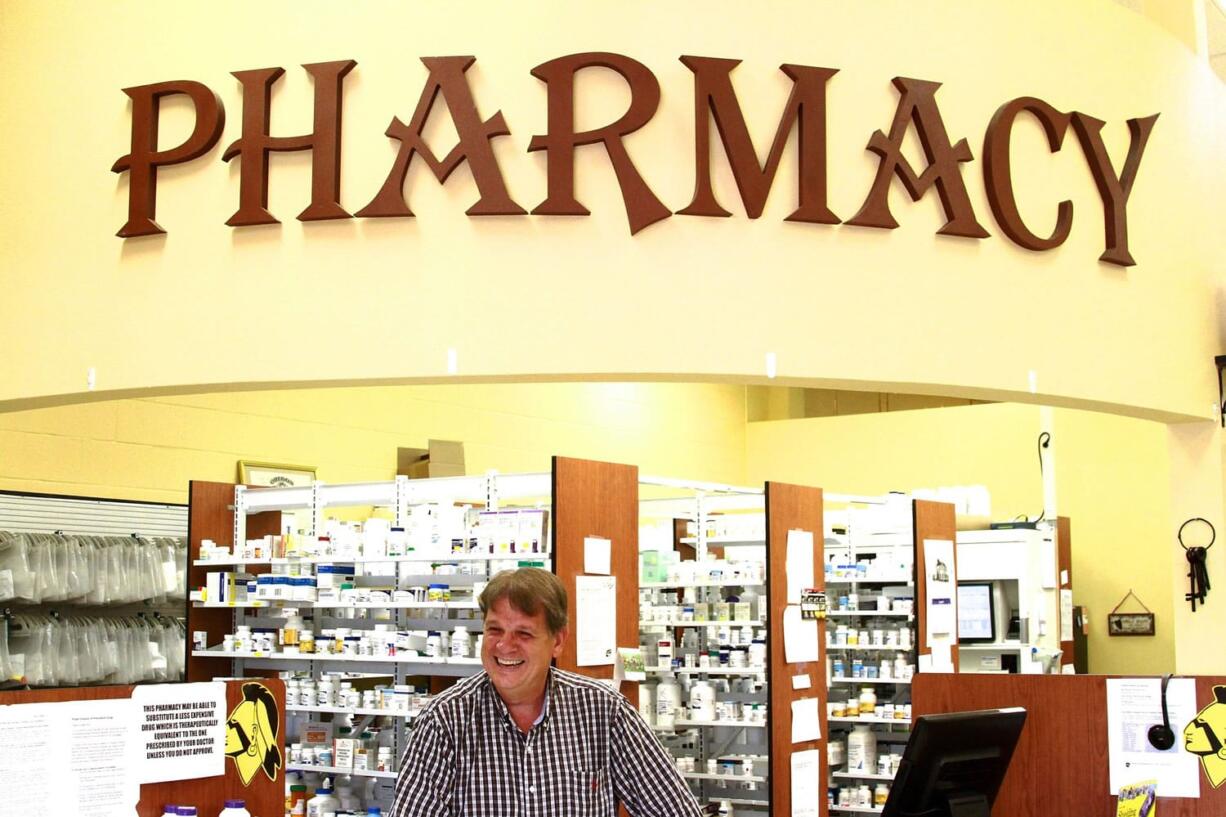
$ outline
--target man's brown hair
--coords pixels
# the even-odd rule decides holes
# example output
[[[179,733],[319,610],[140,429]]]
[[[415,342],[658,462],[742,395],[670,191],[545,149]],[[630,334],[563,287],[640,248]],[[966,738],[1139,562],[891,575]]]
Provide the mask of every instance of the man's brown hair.
[[[542,610],[550,633],[554,635],[568,625],[568,597],[562,582],[551,572],[538,568],[526,567],[513,570],[504,570],[493,577],[478,598],[480,610],[485,614],[500,600],[506,598],[514,608],[528,615],[535,615]]]

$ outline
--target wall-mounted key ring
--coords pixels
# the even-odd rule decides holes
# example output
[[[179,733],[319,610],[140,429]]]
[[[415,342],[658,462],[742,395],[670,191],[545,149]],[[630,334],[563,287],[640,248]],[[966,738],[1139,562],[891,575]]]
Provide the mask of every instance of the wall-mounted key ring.
[[[1177,536],[1180,545],[1185,551],[1185,555],[1189,565],[1190,592],[1185,595],[1185,600],[1190,601],[1193,613],[1196,611],[1198,602],[1203,606],[1207,593],[1211,587],[1208,574],[1206,560],[1208,549],[1212,547],[1216,539],[1216,531],[1212,523],[1203,518],[1197,517],[1186,521],[1180,526]],[[1201,522],[1208,526],[1211,532],[1210,542],[1204,546],[1188,547],[1183,541],[1182,537],[1185,528],[1192,522]]]

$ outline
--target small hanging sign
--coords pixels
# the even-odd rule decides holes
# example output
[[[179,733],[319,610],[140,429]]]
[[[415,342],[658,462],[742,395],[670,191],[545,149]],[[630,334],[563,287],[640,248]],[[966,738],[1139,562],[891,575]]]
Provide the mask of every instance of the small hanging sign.
[[[801,594],[801,613],[802,619],[811,620],[818,620],[827,618],[827,598],[826,593],[815,588],[805,588]]]
[[[1155,636],[1155,616],[1130,589],[1123,599],[1108,615],[1108,636]],[[1130,596],[1146,611],[1141,613],[1120,613],[1118,609],[1125,604]]]

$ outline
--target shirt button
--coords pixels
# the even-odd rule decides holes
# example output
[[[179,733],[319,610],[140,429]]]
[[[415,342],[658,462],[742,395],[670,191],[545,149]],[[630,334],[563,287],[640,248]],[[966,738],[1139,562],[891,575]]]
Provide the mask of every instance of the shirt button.
[[[535,793],[535,786],[533,785],[529,785],[528,788],[529,793]]]

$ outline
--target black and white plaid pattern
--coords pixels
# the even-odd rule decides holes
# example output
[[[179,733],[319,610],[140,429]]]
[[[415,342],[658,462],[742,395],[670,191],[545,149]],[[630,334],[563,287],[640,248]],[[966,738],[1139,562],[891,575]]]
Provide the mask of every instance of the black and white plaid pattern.
[[[486,673],[463,680],[434,699],[418,717],[404,753],[390,817],[613,817],[617,802],[623,803],[632,817],[699,817],[700,809],[668,755],[642,718],[623,696],[597,681],[553,668],[549,673],[545,718],[525,735],[518,729]]]

